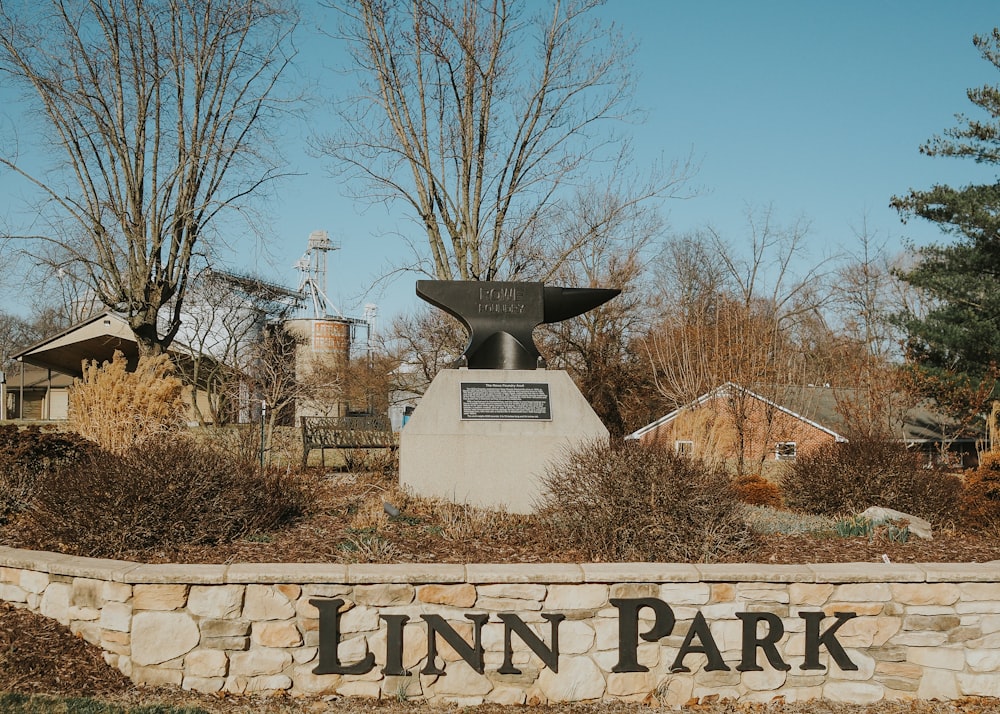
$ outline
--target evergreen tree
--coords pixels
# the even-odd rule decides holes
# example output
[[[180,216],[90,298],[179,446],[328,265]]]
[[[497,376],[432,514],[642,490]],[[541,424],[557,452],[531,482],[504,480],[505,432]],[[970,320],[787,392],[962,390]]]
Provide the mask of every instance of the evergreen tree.
[[[896,317],[908,336],[908,354],[925,375],[947,380],[957,378],[975,383],[992,376],[1000,355],[1000,180],[993,185],[970,185],[960,188],[937,184],[928,190],[911,190],[905,196],[892,198],[892,205],[906,218],[915,216],[932,221],[957,240],[954,244],[928,246],[918,250],[916,266],[900,272],[901,279],[924,291],[931,300],[929,309],[921,315],[909,310]],[[971,158],[979,164],[1000,165],[1000,84],[969,89],[967,94],[971,102],[986,113],[985,119],[958,115],[958,125],[929,140],[919,149],[924,155]],[[987,36],[974,36],[974,43],[984,58],[1000,70],[1000,27]]]

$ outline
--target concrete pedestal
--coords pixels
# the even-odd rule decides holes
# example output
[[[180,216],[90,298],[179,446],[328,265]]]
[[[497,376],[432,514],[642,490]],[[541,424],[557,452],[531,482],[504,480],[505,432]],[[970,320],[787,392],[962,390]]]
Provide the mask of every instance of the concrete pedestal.
[[[569,448],[585,442],[609,439],[607,430],[566,372],[559,370],[480,370],[459,369],[442,371],[435,378],[400,435],[400,484],[416,495],[443,498],[458,503],[490,507],[502,507],[513,513],[528,513],[534,510],[541,492],[541,478],[549,464],[564,455]],[[551,418],[547,420],[523,419],[462,419],[462,383],[519,383],[548,385]]]

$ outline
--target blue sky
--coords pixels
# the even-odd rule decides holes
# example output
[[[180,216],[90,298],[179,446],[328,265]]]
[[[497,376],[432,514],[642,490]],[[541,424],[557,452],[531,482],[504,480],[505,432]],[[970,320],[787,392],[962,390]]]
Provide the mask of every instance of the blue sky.
[[[993,182],[997,172],[966,161],[923,157],[917,150],[922,141],[954,124],[954,114],[973,110],[964,93],[968,87],[1000,82],[1000,74],[972,46],[972,36],[1000,25],[1000,7],[993,1],[932,2],[925,0],[842,0],[838,2],[709,0],[695,2],[612,0],[600,12],[641,45],[634,59],[638,77],[635,100],[647,112],[644,124],[629,127],[638,157],[682,158],[692,151],[700,165],[698,197],[665,205],[671,233],[684,233],[710,224],[737,247],[746,239],[744,212],[770,205],[780,222],[810,221],[809,245],[815,260],[855,246],[853,234],[866,220],[868,231],[896,250],[908,239],[919,245],[949,238],[919,221],[903,225],[888,205],[891,195],[937,183]],[[305,148],[306,127],[290,127],[282,150],[294,169],[302,173],[275,186],[273,199],[262,205],[272,236],[265,251],[240,235],[233,236],[232,267],[261,273],[295,288],[300,277],[293,268],[312,230],[327,230],[340,247],[329,259],[331,297],[346,315],[361,315],[364,303],[377,303],[382,321],[418,305],[412,286],[417,276],[402,276],[384,289],[367,291],[389,259],[404,248],[398,232],[421,239],[409,220],[347,199],[347,192]],[[312,8],[302,31],[299,73],[323,84],[332,96],[343,78],[332,72],[343,51],[313,29],[316,22],[331,23],[333,18]],[[29,194],[22,184],[0,170],[0,223],[16,233],[31,230],[30,218],[16,198]],[[7,285],[1,299],[8,310],[17,308],[17,286]],[[318,108],[309,119],[317,125],[332,121],[332,115]],[[0,107],[8,121],[14,109]]]

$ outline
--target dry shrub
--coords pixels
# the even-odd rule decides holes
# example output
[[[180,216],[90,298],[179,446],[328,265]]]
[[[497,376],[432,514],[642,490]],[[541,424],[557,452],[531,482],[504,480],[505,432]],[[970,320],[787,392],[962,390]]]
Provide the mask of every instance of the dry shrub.
[[[963,523],[966,527],[979,530],[983,529],[1000,532],[1000,453],[988,452],[981,455],[978,469],[966,477],[962,497],[961,508]]]
[[[926,468],[926,456],[909,450],[902,443],[883,440],[862,438],[846,443],[826,444],[812,453],[799,456],[782,477],[781,488],[785,502],[791,508],[811,513],[833,516],[856,514],[872,506],[888,507],[937,522],[957,517],[962,481],[953,475],[934,468]]]
[[[540,517],[551,522],[555,536],[561,539],[560,547],[578,549],[592,559],[606,561],[657,561],[708,562],[750,555],[755,543],[724,468],[659,447],[628,444],[621,448],[595,442],[578,448],[545,473]]]
[[[74,434],[42,432],[36,425],[20,431],[16,425],[1,425],[0,430],[0,525],[4,524],[29,504],[35,490],[37,480],[44,474],[61,465],[73,461],[90,447],[90,443]]]
[[[395,481],[398,477],[399,465],[399,454],[397,449],[373,449],[369,453],[367,458],[364,463],[364,467],[367,472],[371,474]]]
[[[167,355],[141,357],[134,372],[127,371],[127,362],[122,352],[116,351],[112,361],[98,365],[96,360],[84,363],[82,378],[75,381],[69,392],[69,425],[83,436],[95,442],[108,452],[124,454],[133,447],[178,433],[185,424],[186,406],[183,397],[183,384],[173,373],[173,366]]]
[[[120,455],[98,450],[73,463],[40,477],[32,507],[24,512],[19,533],[24,546],[96,557],[142,557],[150,551],[163,551],[190,545],[215,544],[278,528],[303,512],[307,497],[287,474],[273,471],[262,472],[251,462],[243,461],[190,439],[179,439],[161,443],[149,442]]]
[[[366,448],[349,448],[339,449],[339,454],[343,463],[343,470],[348,473],[361,474],[371,474],[387,478],[394,478],[398,473],[398,452],[394,449],[364,447]]]
[[[733,488],[738,499],[744,503],[755,506],[767,506],[780,508],[783,503],[780,490],[776,484],[762,476],[753,474],[736,478],[733,483]]]
[[[239,460],[259,463],[260,457],[261,432],[259,424],[234,424],[221,427],[208,427],[199,431],[200,436],[213,447]]]

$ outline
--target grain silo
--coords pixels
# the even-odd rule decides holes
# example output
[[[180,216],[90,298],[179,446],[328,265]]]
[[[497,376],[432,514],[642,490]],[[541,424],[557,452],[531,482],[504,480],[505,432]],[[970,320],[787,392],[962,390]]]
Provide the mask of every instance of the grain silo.
[[[309,235],[308,250],[296,265],[302,274],[299,291],[310,315],[286,320],[284,326],[287,332],[295,337],[299,345],[296,355],[296,375],[303,380],[312,380],[320,385],[316,394],[310,398],[297,401],[296,416],[330,415],[337,416],[345,414],[349,407],[343,403],[337,387],[335,372],[349,363],[350,359],[368,349],[371,328],[369,320],[343,316],[327,297],[327,254],[339,247],[330,240],[326,231],[315,231]],[[329,383],[329,390],[323,389],[324,382]]]

